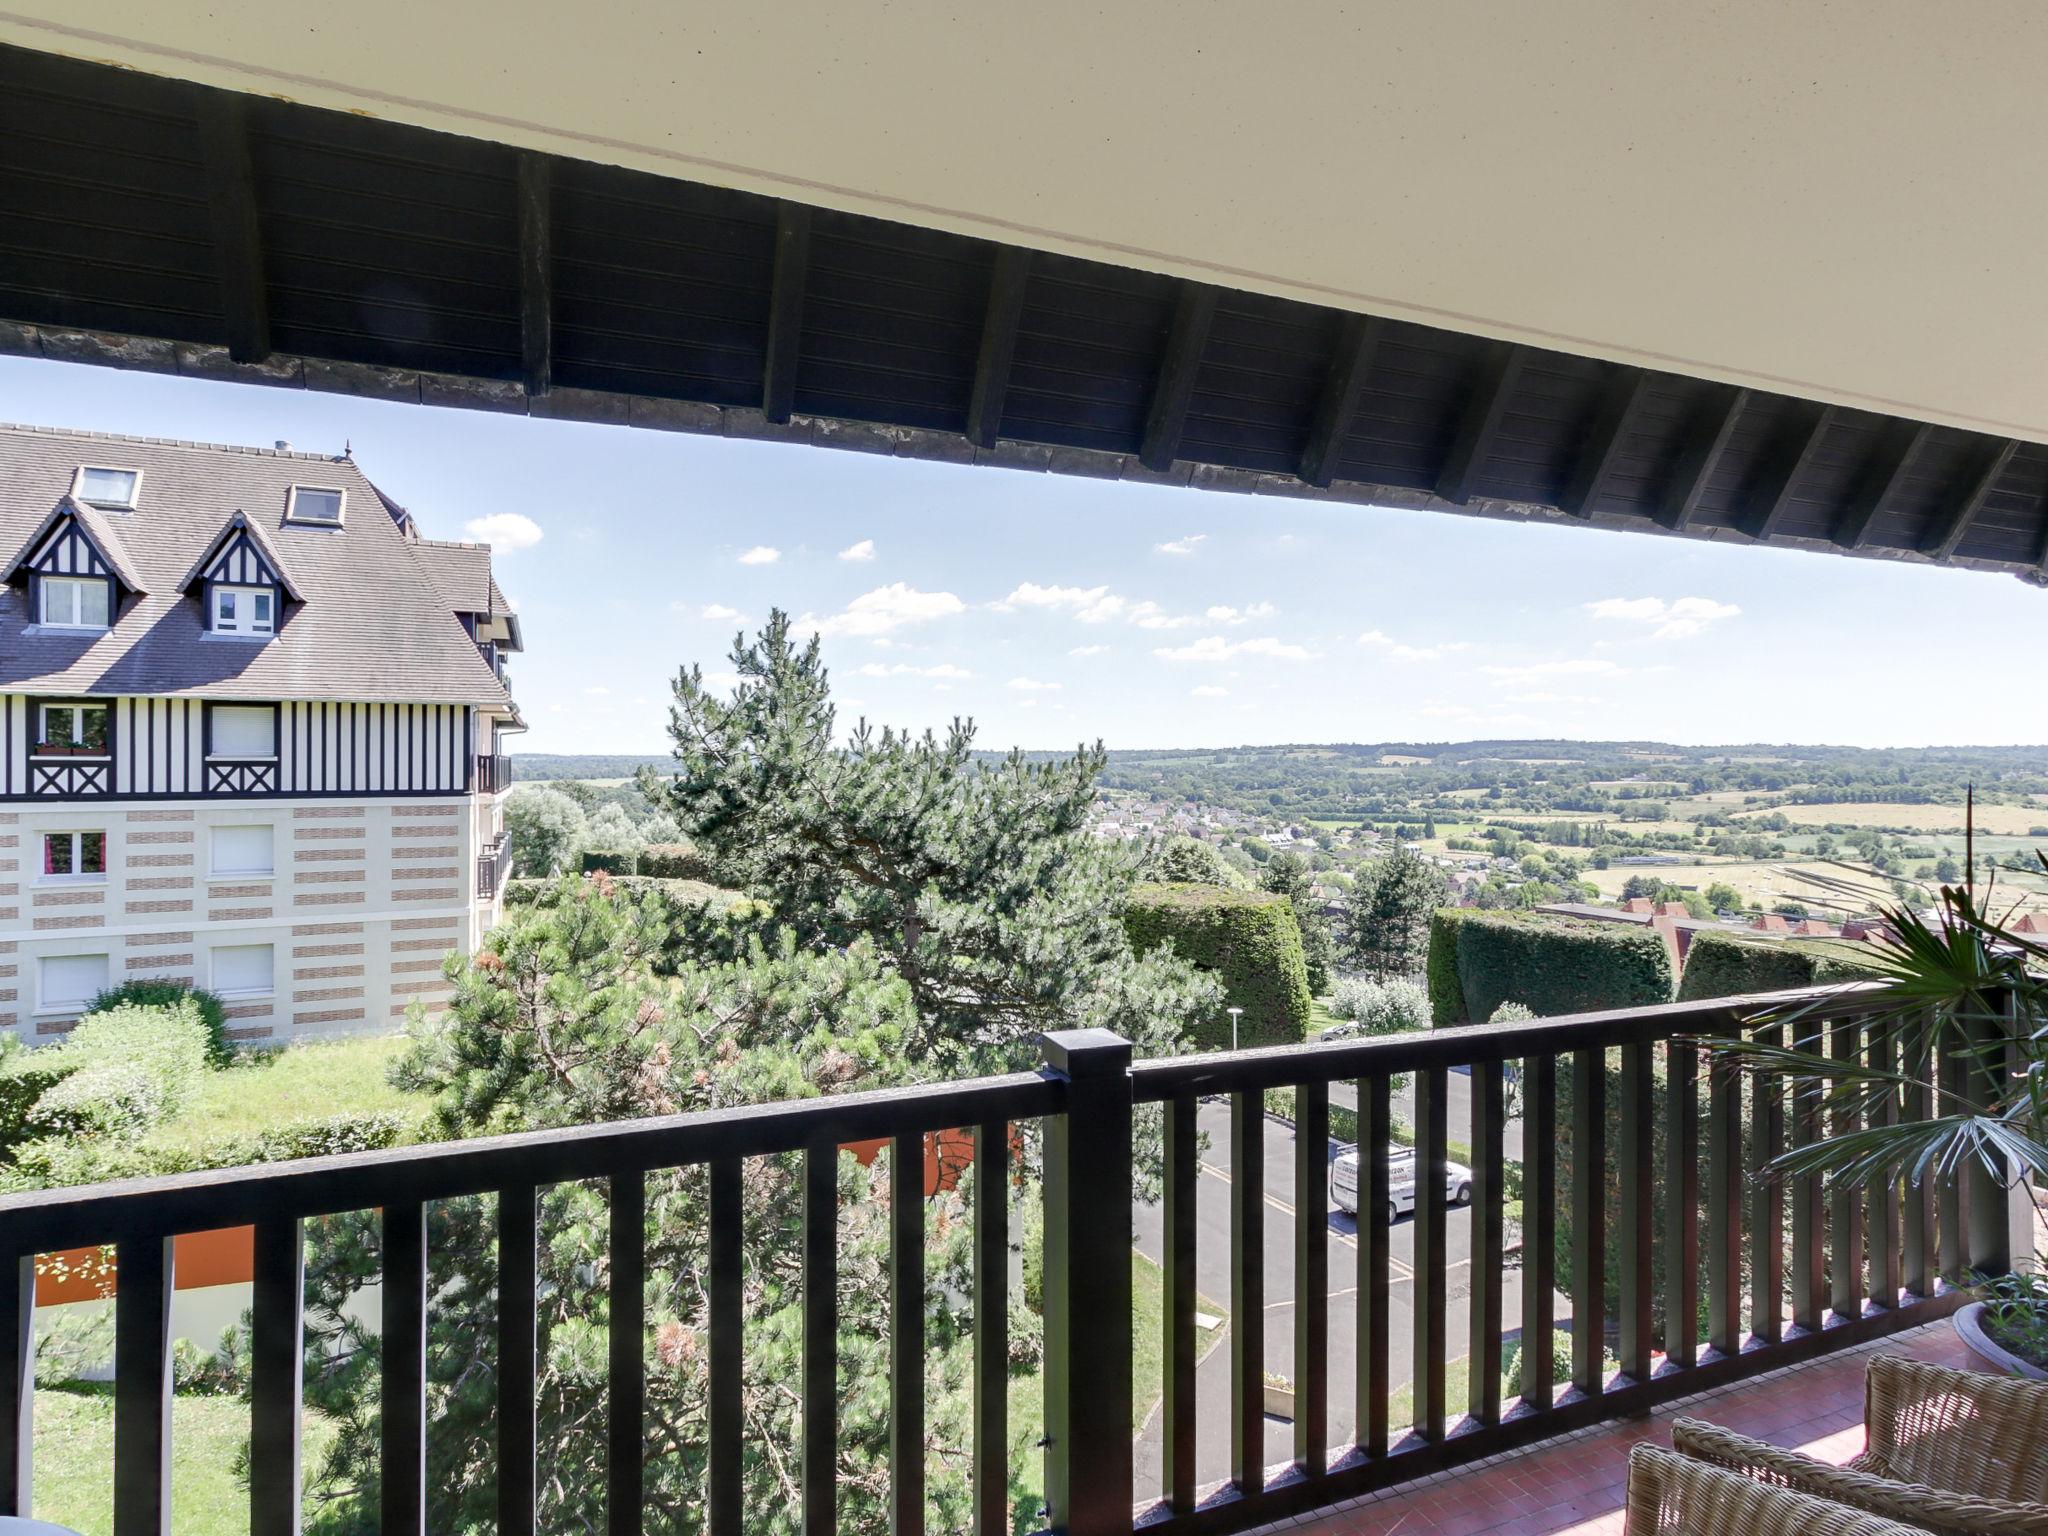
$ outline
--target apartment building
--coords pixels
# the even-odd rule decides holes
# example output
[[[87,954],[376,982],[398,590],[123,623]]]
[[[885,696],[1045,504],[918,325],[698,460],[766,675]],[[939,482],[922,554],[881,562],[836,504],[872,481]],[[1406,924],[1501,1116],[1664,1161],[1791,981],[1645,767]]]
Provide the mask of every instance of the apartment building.
[[[32,1041],[62,1034],[101,987],[124,978],[174,976],[220,993],[237,1039],[282,1039],[390,1028],[414,1000],[443,1004],[442,956],[470,949],[499,914],[505,874],[502,798],[510,783],[502,738],[522,727],[506,681],[505,656],[521,648],[519,625],[493,578],[487,547],[430,541],[350,458],[0,425],[0,1019],[0,1025]]]

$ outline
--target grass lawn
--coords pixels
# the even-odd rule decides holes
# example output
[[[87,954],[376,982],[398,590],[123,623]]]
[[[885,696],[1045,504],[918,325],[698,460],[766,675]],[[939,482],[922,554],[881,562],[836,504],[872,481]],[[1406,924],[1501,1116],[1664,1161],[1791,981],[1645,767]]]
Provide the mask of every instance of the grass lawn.
[[[113,1395],[111,1385],[81,1385],[37,1390],[34,1459],[34,1516],[91,1536],[112,1536]],[[233,1396],[179,1395],[173,1400],[172,1528],[182,1536],[242,1536],[249,1528],[248,1493],[235,1468],[249,1433],[250,1408]],[[324,1421],[309,1415],[305,1436],[308,1465],[318,1456],[329,1431]]]
[[[407,1044],[401,1035],[391,1034],[294,1045],[280,1051],[244,1051],[227,1070],[205,1074],[188,1108],[152,1133],[151,1141],[167,1146],[194,1147],[228,1138],[255,1135],[275,1127],[281,1120],[304,1121],[349,1112],[389,1111],[417,1115],[425,1108],[421,1096],[403,1093],[388,1082],[388,1069]]]

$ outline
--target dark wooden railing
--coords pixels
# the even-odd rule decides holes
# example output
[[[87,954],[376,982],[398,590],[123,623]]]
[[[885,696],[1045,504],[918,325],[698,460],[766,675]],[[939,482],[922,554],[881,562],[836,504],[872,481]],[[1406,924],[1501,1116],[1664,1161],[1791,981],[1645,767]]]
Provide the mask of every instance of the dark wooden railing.
[[[512,869],[512,855],[508,839],[502,834],[496,841],[486,846],[478,855],[476,889],[478,899],[487,901],[494,900]]]
[[[920,1536],[925,1520],[924,1137],[965,1128],[973,1133],[973,1517],[976,1536],[1008,1536],[1007,1289],[1013,1123],[1042,1120],[1047,1526],[1079,1535],[1243,1530],[1922,1322],[1960,1304],[1945,1276],[2008,1268],[2010,1239],[1995,1181],[1973,1175],[1969,1190],[1770,1188],[1748,1178],[1778,1147],[1824,1133],[1813,1094],[1740,1079],[1693,1042],[1740,1029],[1754,999],[1132,1063],[1129,1043],[1099,1030],[1047,1036],[1041,1072],[0,1198],[0,1514],[30,1513],[34,1256],[107,1243],[117,1255],[114,1536],[166,1532],[174,1236],[253,1224],[251,1531],[258,1536],[297,1531],[304,1221],[372,1209],[383,1223],[381,1530],[392,1536],[425,1530],[427,1204],[481,1195],[497,1201],[499,1531],[532,1536],[536,1505],[536,1191],[569,1180],[610,1181],[609,1519],[611,1536],[642,1529],[644,1186],[650,1172],[703,1164],[709,1171],[708,1532],[741,1531],[741,1159],[799,1152],[804,1166],[801,1524],[806,1536],[833,1532],[836,1435],[836,1167],[841,1146],[880,1137],[892,1143],[890,1391],[893,1531]],[[1268,1362],[1260,1326],[1230,1326],[1230,1477],[1205,1487],[1196,1467],[1196,1247],[1201,1105],[1225,1097],[1232,1316],[1263,1317],[1266,1102],[1270,1089],[1294,1090],[1293,1378],[1298,1399],[1291,1461],[1267,1465],[1261,1392]],[[1164,1111],[1163,1475],[1158,1489],[1134,1486],[1131,1273],[1137,1116],[1154,1104]],[[1361,1152],[1355,1365],[1349,1433],[1331,1433],[1328,1163],[1333,1088],[1354,1098]],[[1411,1076],[1420,1174],[1414,1220],[1412,1412],[1395,1416],[1387,1161],[1401,1076]],[[1471,1069],[1472,1245],[1469,1330],[1448,1332],[1450,1072]],[[1865,993],[1840,995],[1810,1031],[1841,1056],[1869,1050],[1927,1080],[1927,1042],[1867,1030]],[[1504,1307],[1509,1172],[1504,1066],[1513,1063],[1523,1100],[1522,1310]],[[1570,1221],[1572,1368],[1553,1380],[1552,1238],[1562,1209]],[[1665,1265],[1653,1265],[1655,1131],[1666,1134]],[[1518,1328],[1522,1347],[1515,1395],[1500,1387],[1504,1343]],[[1661,1353],[1653,1348],[1652,1301],[1660,1292],[1673,1327]],[[1448,1365],[1468,1358],[1466,1398],[1450,1401]],[[1557,1145],[1569,1137],[1570,1187],[1556,1188]],[[1571,1084],[1571,1125],[1558,1125],[1554,1089]],[[1610,1243],[1619,1260],[1611,1308],[1602,1263]],[[1887,1112],[1926,1114],[1924,1086]],[[1619,1188],[1619,1222],[1604,1220],[1610,1169]],[[1611,1145],[1605,1095],[1619,1091]],[[1604,1369],[1610,1333],[1620,1370]]]
[[[509,789],[514,781],[512,759],[508,754],[478,754],[475,759],[475,791],[479,793],[496,793]]]

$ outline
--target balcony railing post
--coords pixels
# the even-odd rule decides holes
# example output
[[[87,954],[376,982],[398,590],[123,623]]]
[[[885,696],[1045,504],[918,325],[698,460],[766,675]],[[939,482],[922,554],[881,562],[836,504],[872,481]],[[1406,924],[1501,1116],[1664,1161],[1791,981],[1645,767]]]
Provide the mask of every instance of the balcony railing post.
[[[33,1414],[33,1316],[35,1281],[35,1255],[22,1254],[0,1260],[0,1515],[26,1518],[31,1514]]]
[[[1044,1313],[1048,1524],[1073,1536],[1128,1536],[1133,1513],[1131,1248],[1132,1244],[1132,1045],[1107,1030],[1050,1032],[1042,1041],[1046,1066],[1067,1081],[1065,1112],[1047,1118],[1044,1134]]]
[[[2031,1207],[2023,1184],[2012,1176],[2009,1159],[2002,1153],[1988,1150],[1983,1160],[1971,1160],[1965,1197],[1968,1211],[1965,1242],[1970,1268],[1985,1276],[2008,1273],[2016,1261],[2031,1256],[2033,1243]],[[1970,1053],[1965,1079],[1971,1104],[1985,1107],[2000,1101],[2013,1074],[2018,1023],[2015,998],[2008,992],[1998,1000],[1999,1019],[1973,1019],[1967,1025]]]

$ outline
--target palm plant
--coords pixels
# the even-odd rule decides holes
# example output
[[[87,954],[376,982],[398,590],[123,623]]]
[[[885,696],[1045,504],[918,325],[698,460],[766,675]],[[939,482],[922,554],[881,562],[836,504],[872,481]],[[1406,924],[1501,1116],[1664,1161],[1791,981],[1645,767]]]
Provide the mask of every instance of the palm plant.
[[[1888,932],[1869,946],[1872,980],[1763,1010],[1751,1020],[1753,1037],[1706,1042],[1715,1053],[1736,1059],[1745,1071],[1821,1091],[1832,1124],[1853,1127],[1786,1151],[1763,1170],[1771,1178],[1817,1174],[1848,1188],[1902,1175],[1914,1182],[1957,1179],[1972,1162],[2007,1188],[2024,1181],[2039,1210],[2038,1184],[2048,1180],[2048,944],[2012,928],[2017,905],[1997,911],[1991,882],[1975,882],[1973,795],[1965,814],[1969,873],[1961,886],[1941,886],[1928,911],[1898,897],[1875,903]],[[1857,1012],[1869,1050],[1852,1060],[1822,1052],[1830,1021],[1841,1016],[1845,997],[1868,991]],[[1841,875],[1807,876],[1832,904],[1866,906],[1869,886]],[[1923,1088],[1932,1095],[1927,1116],[1908,1118]],[[1925,1065],[1946,1059],[1967,1070],[1928,1074]]]

